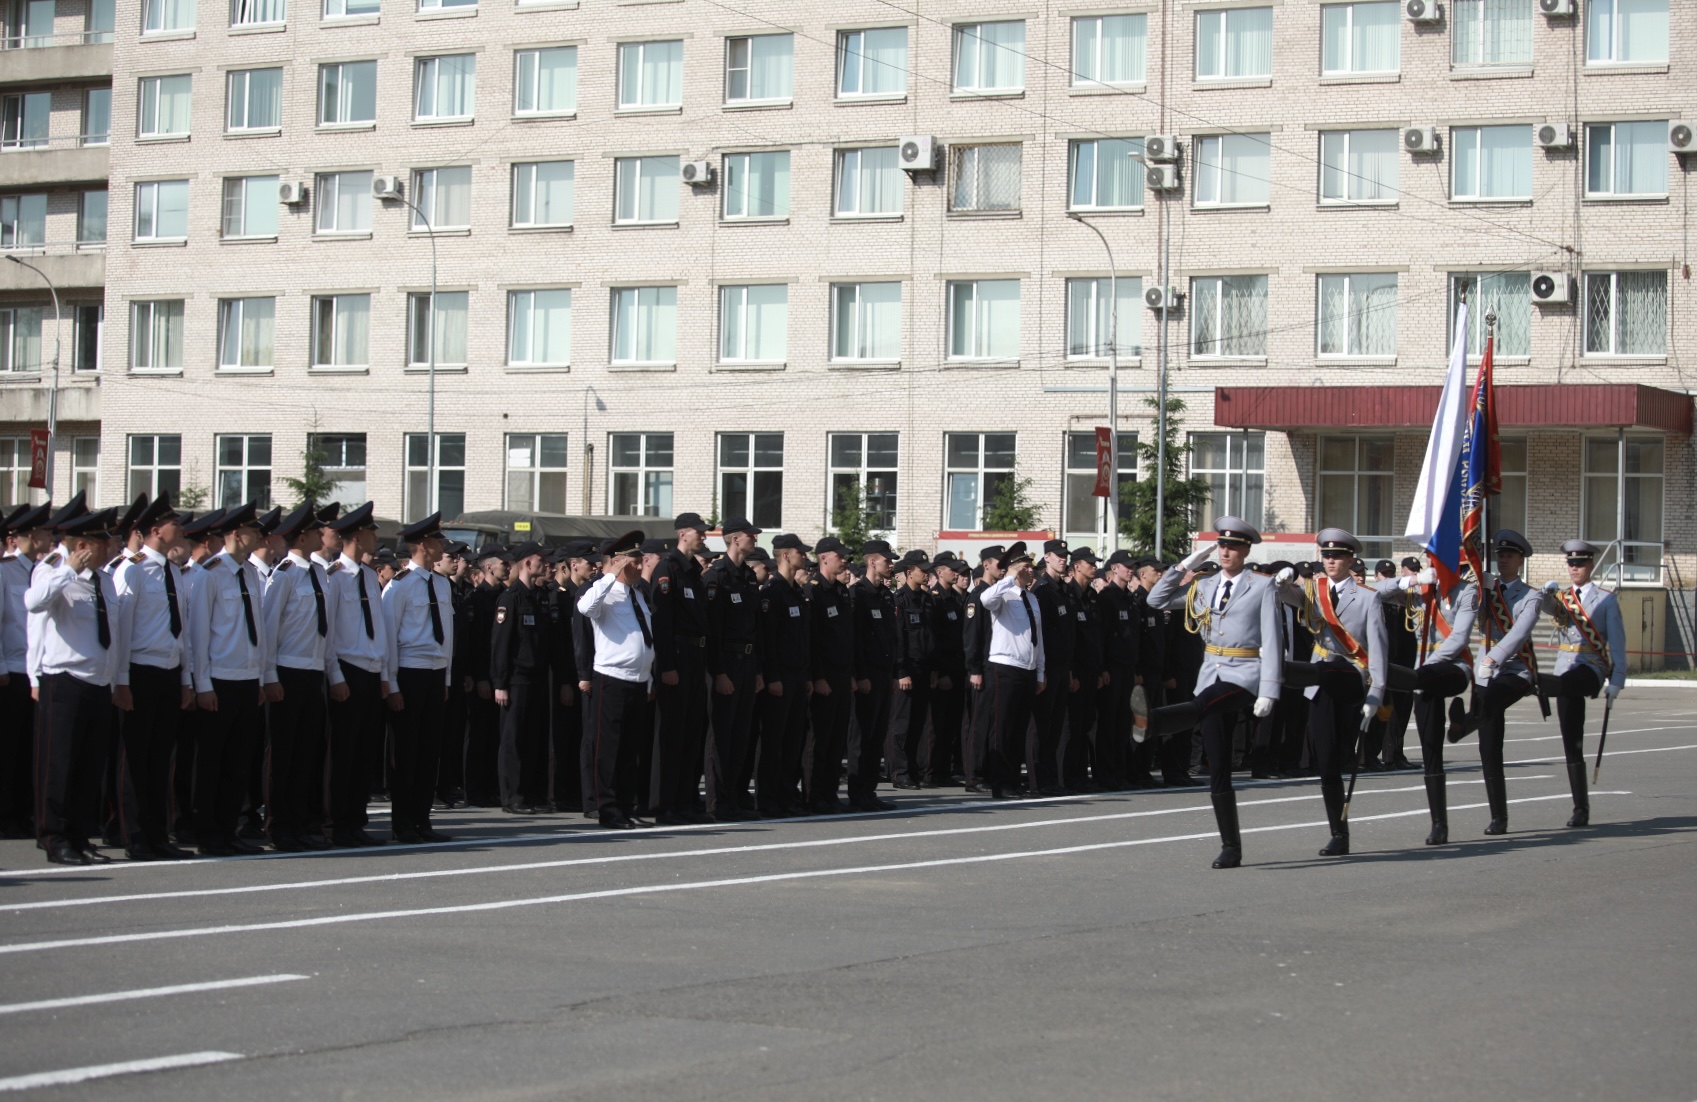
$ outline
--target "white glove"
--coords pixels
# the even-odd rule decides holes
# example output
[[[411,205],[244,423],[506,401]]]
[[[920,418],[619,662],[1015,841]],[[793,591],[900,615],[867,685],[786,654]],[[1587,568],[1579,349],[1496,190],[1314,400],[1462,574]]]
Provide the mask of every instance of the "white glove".
[[[1218,542],[1204,545],[1198,548],[1189,555],[1180,561],[1179,566],[1186,572],[1193,571],[1208,558],[1211,553],[1218,547]]]
[[[1275,580],[1281,584],[1287,584],[1292,583],[1296,575],[1293,567],[1287,566],[1279,570],[1275,576]]]
[[[1624,686],[1618,686],[1612,682],[1605,682],[1604,689],[1605,697],[1610,700],[1619,696],[1624,690]]]
[[[1418,579],[1414,576],[1403,575],[1396,580],[1396,585],[1399,590],[1406,592],[1414,588],[1419,584]]]
[[[1487,571],[1480,576],[1481,588],[1488,590],[1493,590],[1497,588],[1498,584],[1498,579],[1494,573]]]
[[[1417,584],[1423,586],[1432,586],[1437,584],[1438,578],[1436,570],[1430,567],[1427,567],[1420,570],[1416,577]]]
[[[1496,664],[1487,654],[1480,656],[1476,663],[1475,682],[1481,686],[1487,685],[1496,673]]]
[[[1558,581],[1552,579],[1543,585],[1543,591],[1547,594],[1553,595],[1559,592],[1561,587]]]
[[[1257,698],[1253,707],[1253,715],[1258,718],[1264,718],[1268,716],[1272,713],[1275,702],[1273,698],[1263,696]]]
[[[1363,705],[1361,713],[1361,729],[1366,730],[1369,725],[1376,716],[1378,711],[1378,706],[1370,702]]]

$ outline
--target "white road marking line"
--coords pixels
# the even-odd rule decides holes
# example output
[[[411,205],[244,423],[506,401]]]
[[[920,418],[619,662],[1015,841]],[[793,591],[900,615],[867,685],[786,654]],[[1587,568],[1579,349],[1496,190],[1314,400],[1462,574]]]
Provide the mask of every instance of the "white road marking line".
[[[1656,727],[1633,729],[1615,730],[1610,732],[1619,735],[1654,732],[1673,730],[1689,730],[1689,726],[1683,725],[1676,726]],[[1504,739],[1508,743],[1553,740],[1561,738],[1559,734],[1545,735],[1524,738]],[[1587,732],[1588,737],[1591,732]]]
[[[123,991],[22,1003],[0,1005],[0,1015],[85,1006],[147,998],[212,991],[309,979],[307,975],[291,974],[272,975]]]
[[[216,1051],[199,1052],[30,1074],[0,1080],[0,1091],[18,1091],[79,1083],[91,1080],[130,1074],[200,1066],[242,1059],[242,1054]]]
[[[207,889],[137,893],[10,904],[0,910],[16,912],[103,904],[246,894],[510,872],[536,871],[567,867],[829,847],[886,841],[897,841],[1093,823],[1158,816],[1212,811],[1211,804],[950,828],[670,851],[643,852],[453,869],[437,869],[270,884],[253,884]],[[1320,799],[1318,790],[1298,795],[1240,802],[1240,806],[1251,807]],[[1424,791],[1423,785],[1398,788],[1360,788],[1360,797]],[[1483,784],[1482,779],[1451,778],[1450,784]],[[1537,774],[1515,780],[1552,779],[1552,774]],[[606,834],[576,836],[611,840]]]
[[[305,928],[442,915],[481,913],[552,904],[802,880],[828,878],[1056,856],[1219,837],[1215,831],[1152,838],[1130,839],[1045,849],[875,865],[795,871],[711,880],[648,885],[439,907],[331,915],[301,919],[133,933],[0,945],[0,955],[256,932]],[[1246,828],[1243,834],[1317,828],[1329,825],[1322,821]],[[1429,809],[1424,808],[1350,818],[1357,823],[1427,815]],[[1569,792],[1510,800],[1514,804],[1571,798]],[[1475,809],[1487,804],[1470,804],[1453,806],[1452,811]],[[1592,795],[1630,795],[1630,791],[1596,791]]]
[[[1624,749],[1614,751],[1606,756],[1610,758],[1627,755],[1697,749],[1697,743],[1679,746],[1648,748]],[[1566,760],[1552,757],[1521,759],[1505,762],[1505,764],[1544,764]]]

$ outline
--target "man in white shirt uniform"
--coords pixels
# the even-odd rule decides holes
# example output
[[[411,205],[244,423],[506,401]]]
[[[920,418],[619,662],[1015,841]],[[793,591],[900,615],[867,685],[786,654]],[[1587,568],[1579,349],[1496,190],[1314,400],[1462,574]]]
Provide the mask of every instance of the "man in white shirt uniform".
[[[449,836],[431,828],[430,815],[451,673],[454,622],[449,583],[432,569],[446,547],[439,511],[399,531],[400,540],[412,548],[411,562],[384,590],[382,596],[387,632],[387,678],[392,690],[387,704],[395,716],[390,761],[391,832],[395,841],[406,844],[448,841]]]
[[[326,571],[327,598],[334,623],[331,633],[335,648],[332,659],[348,691],[343,695],[332,694],[328,707],[330,734],[329,759],[329,809],[332,828],[331,841],[335,846],[353,848],[383,845],[383,841],[367,833],[367,805],[371,787],[371,762],[379,760],[386,726],[383,702],[391,690],[386,678],[387,632],[381,585],[376,571],[361,559],[376,550],[376,527],[372,519],[373,504],[369,501],[332,522],[342,549]]]
[[[652,693],[651,677],[654,655],[651,612],[642,593],[639,549],[644,533],[636,530],[602,543],[603,573],[579,598],[576,609],[591,624],[595,642],[592,686],[587,703],[581,765],[587,786],[592,784],[601,825],[613,829],[630,829],[638,825],[618,802],[616,782],[621,754],[628,756],[634,751],[627,739],[651,737],[647,705]]]
[[[1045,655],[1037,604],[1029,591],[1035,580],[1032,558],[1023,542],[1015,542],[998,559],[1004,575],[983,590],[978,602],[990,619],[990,634],[983,705],[992,709],[989,746],[985,761],[985,776],[994,799],[1008,798],[1019,785],[1019,762],[1036,695],[1045,690]]]

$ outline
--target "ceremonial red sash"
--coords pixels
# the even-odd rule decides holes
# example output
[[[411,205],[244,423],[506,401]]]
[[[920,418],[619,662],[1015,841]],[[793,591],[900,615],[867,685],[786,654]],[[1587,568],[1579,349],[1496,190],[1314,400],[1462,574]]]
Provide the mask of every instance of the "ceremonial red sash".
[[[1585,640],[1586,644],[1598,654],[1605,667],[1612,673],[1612,663],[1606,641],[1585,610],[1575,586],[1557,592],[1558,601],[1567,612]]]
[[[1344,647],[1345,656],[1364,671],[1368,669],[1368,658],[1366,650],[1342,625],[1336,612],[1329,578],[1320,577],[1315,579],[1315,600],[1322,617],[1337,641]]]
[[[1502,635],[1506,637],[1507,632],[1512,629],[1514,621],[1502,592],[1502,585],[1500,584],[1489,589],[1480,588],[1486,608],[1488,623],[1493,621],[1502,628]],[[1516,656],[1526,663],[1536,685],[1539,673],[1535,651],[1529,639]],[[1488,650],[1490,634],[1487,629],[1486,640]]]
[[[1426,595],[1425,610],[1429,622],[1435,625],[1442,641],[1446,641],[1451,636],[1453,627],[1444,610],[1442,600],[1439,596],[1435,587],[1430,587]],[[1472,663],[1471,648],[1469,644],[1463,648],[1463,656],[1468,663]],[[1423,658],[1430,653],[1429,649],[1423,653]]]

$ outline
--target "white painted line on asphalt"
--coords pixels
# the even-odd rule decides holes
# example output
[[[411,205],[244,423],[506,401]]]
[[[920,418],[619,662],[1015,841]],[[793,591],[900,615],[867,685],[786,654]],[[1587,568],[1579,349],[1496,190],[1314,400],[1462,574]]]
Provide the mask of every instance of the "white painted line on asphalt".
[[[1679,746],[1626,749],[1617,750],[1606,756],[1612,758],[1619,756],[1659,752],[1665,752],[1697,749],[1697,743]],[[1552,757],[1521,759],[1505,762],[1505,764],[1542,764],[1566,760]]]
[[[142,989],[12,1004],[0,1005],[0,1015],[68,1008],[164,996],[221,990],[309,979],[307,975],[291,974],[271,975]]]
[[[1655,732],[1671,730],[1690,730],[1689,725],[1679,725],[1675,726],[1664,726],[1635,729],[1614,730],[1610,733],[1618,735]],[[1508,743],[1552,740],[1561,738],[1560,733],[1555,734],[1522,738],[1504,739]]]
[[[0,1080],[0,1091],[18,1091],[73,1084],[99,1079],[131,1074],[200,1066],[242,1059],[242,1054],[216,1051],[199,1052],[30,1074]]]
[[[1215,831],[1151,838],[1127,839],[1063,847],[889,864],[807,870],[700,881],[649,885],[439,907],[329,915],[312,918],[120,934],[0,945],[0,955],[245,933],[317,927],[454,914],[469,914],[572,902],[826,878],[1060,856],[1165,843],[1217,838]],[[1412,810],[1351,817],[1352,824],[1427,815],[1425,807]],[[1245,828],[1242,834],[1320,828],[1329,825],[1321,821]],[[1513,804],[1572,798],[1569,792],[1509,800]],[[1453,806],[1452,811],[1475,809],[1487,804],[1470,804]],[[1630,795],[1630,791],[1596,791],[1591,795]]]

